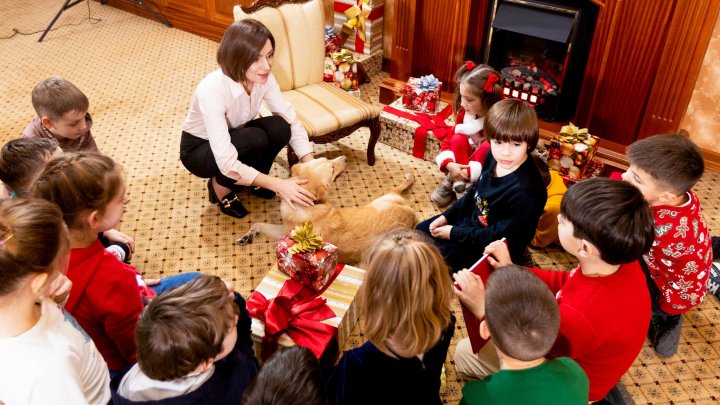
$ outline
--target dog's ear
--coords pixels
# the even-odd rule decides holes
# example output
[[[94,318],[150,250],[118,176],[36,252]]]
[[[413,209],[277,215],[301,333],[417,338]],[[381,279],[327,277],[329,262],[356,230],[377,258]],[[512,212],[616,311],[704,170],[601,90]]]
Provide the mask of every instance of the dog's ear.
[[[326,185],[317,185],[319,186],[315,189],[316,203],[323,203],[327,202],[328,193],[328,189]]]
[[[346,167],[346,157],[344,156],[339,156],[331,161],[333,169],[333,172],[331,176],[330,183],[334,182],[337,177],[342,173],[343,173]]]
[[[302,163],[295,163],[291,168],[291,177],[298,177],[300,169],[300,167]]]

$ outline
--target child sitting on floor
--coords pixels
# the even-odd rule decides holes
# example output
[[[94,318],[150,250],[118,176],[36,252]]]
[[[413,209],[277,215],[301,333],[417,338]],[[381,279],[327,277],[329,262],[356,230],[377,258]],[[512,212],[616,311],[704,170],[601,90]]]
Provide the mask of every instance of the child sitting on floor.
[[[441,183],[434,191],[431,196],[431,200],[440,207],[446,207],[459,195],[464,194],[465,190],[475,183],[480,175],[482,164],[490,148],[488,143],[484,142],[483,131],[485,117],[490,107],[502,99],[502,90],[499,80],[499,75],[493,68],[487,65],[477,65],[471,61],[467,61],[459,68],[455,74],[456,91],[454,97],[454,108],[457,112],[456,119],[456,124],[452,132],[441,141],[441,150],[436,159],[440,171],[447,174]]]
[[[90,130],[92,126],[92,118],[88,112],[89,104],[87,96],[72,83],[58,76],[53,76],[42,81],[35,86],[32,91],[32,103],[37,115],[23,131],[23,138],[43,138],[56,139],[61,149],[66,152],[89,151],[99,151]]]
[[[547,190],[530,155],[537,145],[539,134],[537,118],[534,110],[528,103],[515,99],[507,99],[497,103],[488,111],[485,121],[484,135],[490,140],[491,152],[484,161],[481,174],[476,183],[466,195],[441,214],[421,222],[416,229],[433,237],[433,242],[439,248],[450,268],[454,272],[470,267],[482,254],[483,249],[492,241],[506,237],[513,260],[522,261],[527,245],[532,240],[547,199]]]
[[[57,304],[66,298],[70,286],[63,274],[67,264],[69,248],[67,230],[60,211],[54,204],[38,199],[23,200],[4,199],[0,201],[0,322],[0,404],[107,404],[110,399],[108,368],[93,342]]]
[[[114,377],[111,386],[113,403],[117,405],[145,403],[149,401],[156,405],[168,404],[239,404],[246,388],[257,374],[258,364],[253,351],[250,327],[251,321],[245,305],[245,300],[238,294],[229,291],[227,286],[218,276],[202,275],[194,280],[161,294],[148,304],[137,323],[135,339],[137,350],[138,363],[125,373]]]
[[[111,372],[120,372],[136,362],[134,338],[135,325],[144,305],[158,293],[181,284],[200,275],[195,272],[179,274],[162,279],[143,279],[140,274],[133,266],[120,262],[111,252],[106,252],[97,235],[120,224],[128,200],[124,178],[120,167],[109,157],[89,152],[62,155],[50,161],[33,186],[33,196],[55,202],[60,208],[68,227],[71,246],[70,261],[67,274],[73,285],[70,297],[65,307],[92,338],[105,359]]]
[[[326,384],[330,404],[370,404],[374,403],[441,404],[439,393],[441,374],[455,326],[455,316],[450,312],[451,282],[446,265],[437,249],[421,234],[411,231],[398,231],[385,234],[376,242],[362,259],[362,267],[368,270],[358,295],[361,317],[366,320],[364,332],[368,342],[358,348],[345,352]]]
[[[681,315],[699,305],[705,296],[713,258],[710,233],[697,196],[691,189],[702,176],[704,169],[703,158],[696,144],[681,135],[670,134],[652,136],[633,143],[626,149],[630,168],[622,175],[622,179],[638,187],[652,209],[655,222],[655,240],[651,249],[642,257],[641,266],[645,274],[652,301],[652,319],[648,336],[657,353],[663,356],[671,356],[676,353],[679,342],[682,322]]]
[[[650,298],[638,260],[651,247],[654,238],[652,214],[640,191],[628,183],[604,178],[594,178],[578,182],[569,188],[563,199],[559,219],[559,239],[564,249],[578,259],[578,267],[569,272],[532,269],[535,274],[548,285],[558,301],[560,312],[560,331],[548,357],[566,356],[576,361],[587,374],[590,384],[589,401],[597,401],[605,398],[632,364],[642,348],[650,321]],[[499,369],[498,358],[491,340],[477,353],[473,353],[469,340],[464,338],[456,347],[455,358],[457,371],[476,378],[483,378]],[[463,272],[463,275],[475,279],[475,283],[463,285],[459,298],[466,306],[483,299],[482,283],[476,275]],[[503,242],[497,241],[489,244],[484,253],[492,255],[489,262],[496,268],[511,264],[510,255]],[[475,309],[474,314],[480,318],[485,314]]]
[[[51,158],[59,155],[62,151],[55,139],[37,138],[22,138],[9,141],[0,149],[0,179],[4,187],[3,196],[13,198],[19,197],[23,198],[28,196],[29,190],[36,177],[40,174],[47,163]]]
[[[545,161],[533,152],[532,156],[547,190],[548,197],[541,216],[533,240],[529,243],[533,246],[539,248],[544,248],[553,243],[558,242],[558,222],[557,217],[560,211],[560,207],[563,195],[568,190],[562,178],[558,172],[554,170],[550,170]]]
[[[500,404],[527,404],[580,405],[588,403],[589,382],[585,373],[575,361],[566,357],[561,357],[549,360],[544,357],[554,344],[560,325],[560,315],[555,297],[541,280],[527,269],[511,265],[496,270],[489,278],[484,300],[485,318],[480,324],[480,334],[485,339],[492,338],[500,364],[500,371],[479,380],[470,381],[464,384],[461,405]],[[463,288],[467,279],[462,271],[458,276],[458,285]]]

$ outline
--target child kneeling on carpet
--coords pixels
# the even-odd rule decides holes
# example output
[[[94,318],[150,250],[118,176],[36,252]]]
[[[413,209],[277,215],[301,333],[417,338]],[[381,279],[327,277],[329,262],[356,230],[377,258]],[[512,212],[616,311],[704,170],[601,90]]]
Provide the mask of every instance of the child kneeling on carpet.
[[[657,353],[663,356],[671,356],[676,353],[679,342],[682,322],[682,314],[700,305],[707,291],[707,284],[713,260],[711,236],[697,196],[691,189],[701,178],[704,170],[704,161],[699,148],[690,140],[679,134],[651,136],[631,144],[626,151],[630,167],[622,175],[622,179],[638,187],[651,207],[655,222],[655,241],[649,251],[643,255],[641,266],[645,274],[652,301],[652,318],[648,336]]]
[[[569,188],[563,199],[559,219],[559,239],[564,249],[578,259],[578,267],[569,272],[531,269],[550,289],[557,298],[560,312],[560,328],[558,336],[548,356],[552,358],[563,356],[573,358],[588,375],[590,385],[589,401],[597,401],[605,398],[632,364],[642,348],[649,324],[651,308],[649,295],[643,273],[638,262],[642,254],[649,250],[654,239],[652,214],[640,191],[629,183],[603,178],[593,178],[578,182]],[[492,340],[483,346],[478,353],[473,353],[469,340],[465,339],[457,344],[455,355],[456,369],[460,372],[475,378],[483,378],[499,369],[498,358]],[[490,256],[490,263],[496,268],[511,264],[510,255],[503,242],[495,241],[484,250]],[[476,275],[462,273],[476,280],[474,284],[463,286],[458,296],[466,306],[483,299],[482,283]]]
[[[108,368],[95,345],[69,315],[56,304],[66,299],[71,285],[63,274],[67,264],[69,248],[67,229],[57,206],[46,201],[37,199],[24,200],[4,199],[0,201],[0,315],[0,357],[2,361],[0,368],[0,402],[10,404],[107,404],[110,399]]]
[[[133,266],[119,261],[116,256],[104,249],[98,237],[100,233],[117,226],[120,222],[128,202],[125,180],[120,167],[110,158],[93,152],[65,153],[50,161],[33,186],[32,194],[37,198],[42,198],[59,205],[69,230],[71,249],[67,276],[73,283],[70,297],[65,307],[92,338],[105,359],[111,372],[120,372],[135,363],[134,329],[144,305],[157,294],[200,275],[196,272],[184,273],[162,279],[144,279]]]
[[[483,131],[485,117],[490,107],[502,99],[502,88],[499,82],[499,75],[493,68],[487,65],[477,65],[471,61],[467,61],[455,73],[456,90],[454,96],[454,108],[457,112],[456,119],[456,124],[452,132],[441,141],[441,151],[436,158],[439,170],[447,175],[431,195],[431,200],[441,208],[450,204],[458,195],[462,195],[479,177],[483,162],[490,148],[489,144],[484,140]]]
[[[485,318],[480,324],[480,334],[485,339],[492,337],[500,364],[500,371],[479,380],[470,381],[464,384],[461,405],[486,404],[531,404],[580,405],[588,403],[589,382],[585,373],[575,361],[566,357],[548,359],[544,357],[553,346],[560,326],[560,315],[555,297],[541,280],[526,268],[510,265],[496,270],[489,278],[484,300],[484,311]],[[468,271],[458,272],[458,284],[463,290],[457,290],[461,295],[466,283],[475,281],[467,277]],[[477,305],[483,301],[475,301]]]
[[[515,99],[507,99],[494,104],[486,115],[484,133],[491,145],[491,152],[484,161],[481,174],[476,183],[467,194],[438,216],[433,217],[418,224],[417,229],[433,237],[433,242],[439,249],[453,272],[469,267],[481,256],[484,249],[491,242],[506,236],[513,260],[521,261],[529,243],[533,238],[547,198],[547,191],[533,160],[530,155],[537,145],[539,134],[536,112],[528,103]]]
[[[411,231],[395,231],[383,235],[363,257],[361,267],[367,269],[366,277],[358,293],[361,317],[365,320],[365,332],[368,342],[358,348],[345,352],[330,377],[327,385],[328,399],[331,404],[370,404],[374,403],[441,404],[440,396],[441,374],[455,326],[455,318],[450,309],[452,296],[451,283],[446,264],[437,249],[421,234]]]
[[[259,367],[253,351],[250,326],[251,322],[244,300],[238,293],[232,293],[218,276],[202,275],[194,280],[161,294],[148,304],[137,323],[135,339],[139,361],[126,373],[114,377],[111,384],[112,395],[114,404],[139,404],[149,400],[154,404],[240,404],[245,390],[256,375]]]

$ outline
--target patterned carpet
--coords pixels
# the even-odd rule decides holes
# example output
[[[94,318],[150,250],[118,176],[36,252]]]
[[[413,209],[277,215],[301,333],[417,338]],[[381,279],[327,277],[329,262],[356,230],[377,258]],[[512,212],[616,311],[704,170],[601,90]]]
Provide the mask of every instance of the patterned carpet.
[[[94,120],[93,132],[101,150],[124,166],[131,202],[119,229],[135,237],[138,249],[132,263],[148,276],[164,276],[194,270],[215,274],[234,282],[236,290],[247,296],[257,285],[274,261],[274,249],[271,242],[262,239],[249,246],[236,246],[231,243],[255,221],[280,223],[278,199],[267,201],[246,195],[241,199],[252,214],[239,221],[223,215],[207,199],[204,181],[189,174],[178,160],[180,129],[193,89],[202,77],[215,68],[216,43],[94,2],[89,5],[92,17],[102,19],[89,25],[87,6],[83,3],[63,13],[56,26],[63,26],[47,35],[43,43],[37,43],[40,34],[12,36],[14,27],[22,32],[43,30],[63,3],[59,0],[38,3],[18,0],[4,0],[0,5],[0,64],[4,73],[0,88],[0,142],[15,138],[34,115],[30,100],[30,92],[34,84],[50,75],[61,75],[74,83],[88,95]],[[668,359],[659,358],[647,344],[631,369],[622,380],[636,402],[642,404],[719,403],[720,396],[720,305],[714,297],[708,297],[701,307],[687,314],[678,355]],[[383,144],[376,146],[377,162],[374,167],[367,166],[365,155],[368,133],[365,129],[335,144],[316,146],[316,155],[330,157],[344,155],[348,157],[347,171],[337,181],[330,197],[343,207],[363,204],[402,181],[404,172],[413,173],[418,180],[409,196],[421,219],[436,214],[437,210],[429,201],[429,195],[440,178],[432,164],[417,159]],[[702,200],[712,230],[720,233],[720,174],[708,172],[696,189]],[[558,248],[531,252],[537,267],[564,269],[572,268],[572,258]],[[462,382],[455,373],[453,361],[446,362],[447,381],[441,396],[447,403],[456,404],[461,395]],[[374,77],[373,83],[362,87],[364,100],[377,100],[377,85],[381,77]],[[288,175],[287,163],[282,152],[271,173],[280,177]],[[360,322],[345,350],[364,342]],[[459,322],[453,345],[466,334],[463,322]],[[456,314],[461,317],[456,303]]]

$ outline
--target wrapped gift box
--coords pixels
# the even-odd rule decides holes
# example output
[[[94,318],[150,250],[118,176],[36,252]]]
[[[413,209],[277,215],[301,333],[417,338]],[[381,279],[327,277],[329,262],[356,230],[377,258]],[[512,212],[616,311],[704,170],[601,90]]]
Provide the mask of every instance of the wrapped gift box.
[[[357,33],[353,32],[348,38],[343,46],[350,50],[369,55],[379,50],[382,50],[383,34],[383,27],[384,21],[383,17],[384,11],[384,0],[373,0],[369,2],[372,10],[369,16],[365,21],[365,32],[366,38],[362,49],[356,49],[356,43]],[[341,32],[343,25],[349,20],[344,11],[356,4],[357,6],[357,1],[349,0],[334,0],[334,24],[337,32]]]
[[[416,122],[412,120],[400,117],[387,111],[382,111],[379,118],[381,127],[381,133],[378,141],[412,155],[415,139],[415,131],[420,125]],[[435,158],[440,151],[440,140],[432,134],[428,134],[425,141],[424,156],[424,160],[435,162]],[[404,108],[402,104],[402,100],[398,99],[389,105],[399,110],[413,113],[413,111]],[[454,114],[450,114],[445,123],[450,127],[454,127]],[[447,106],[445,102],[440,102],[440,111],[444,110]]]
[[[440,103],[440,88],[442,84],[432,75],[416,78],[410,77],[402,91],[402,103],[404,108],[428,114],[433,114],[441,110],[438,108]],[[434,83],[433,87],[424,90],[426,83]]]
[[[341,272],[336,278],[320,296],[327,300],[327,304],[334,313],[335,317],[321,321],[326,324],[337,327],[338,347],[342,350],[345,346],[347,340],[360,316],[358,306],[353,304],[355,297],[365,277],[365,270],[353,266],[345,265]],[[261,281],[255,290],[269,299],[276,297],[282,287],[289,277],[273,267]],[[261,344],[264,333],[265,326],[263,322],[253,317],[251,327],[252,336],[256,358],[261,359]],[[296,344],[286,333],[280,336],[278,343],[281,347],[288,347]]]
[[[362,54],[355,52],[353,52],[354,59],[359,63],[361,63],[366,72],[368,76],[372,77],[378,74],[382,71],[382,65],[383,53],[382,48],[376,51],[369,54]]]
[[[278,269],[293,279],[301,283],[306,287],[316,291],[320,291],[334,275],[337,266],[338,256],[337,247],[327,242],[322,243],[322,247],[312,252],[304,253],[289,253],[288,250],[296,243],[289,235],[276,242],[276,253]]]
[[[563,176],[570,180],[580,180],[584,178],[588,167],[597,152],[599,139],[591,134],[582,135],[574,134],[570,135],[561,133],[555,135],[546,146],[548,157],[548,165],[550,169],[557,170]]]
[[[335,71],[333,73],[333,82],[335,86],[349,92],[358,92],[361,79],[358,72],[358,66],[351,51],[344,49],[339,52],[331,53],[330,57],[335,67]]]

